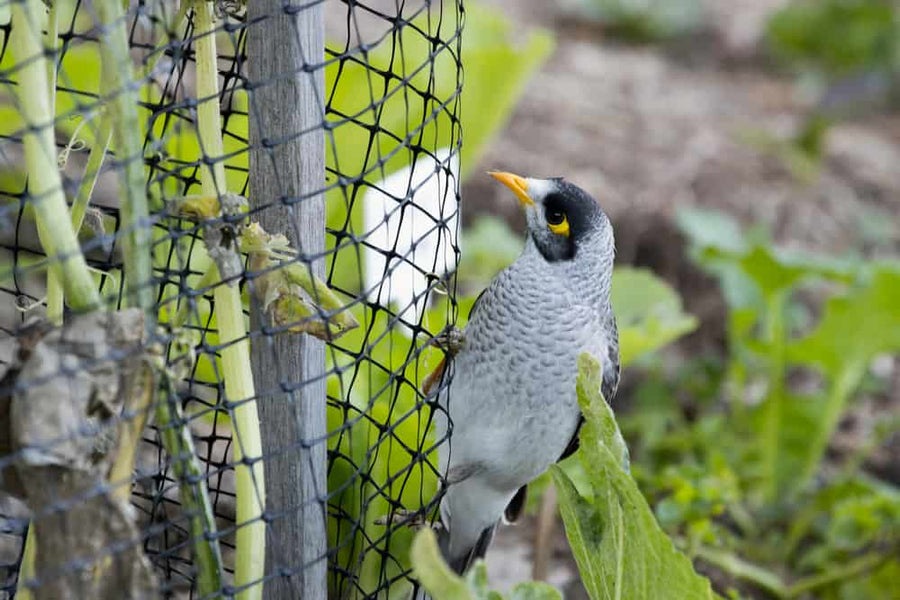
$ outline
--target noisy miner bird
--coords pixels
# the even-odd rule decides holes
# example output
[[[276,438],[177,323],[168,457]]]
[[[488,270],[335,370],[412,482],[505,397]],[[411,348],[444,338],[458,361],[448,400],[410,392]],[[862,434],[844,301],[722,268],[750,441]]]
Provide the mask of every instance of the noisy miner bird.
[[[618,330],[609,298],[614,258],[614,236],[610,221],[596,201],[583,190],[561,178],[525,178],[508,173],[490,173],[514,192],[527,217],[527,240],[520,256],[491,282],[474,305],[453,361],[453,377],[448,390],[436,400],[441,408],[434,412],[438,436],[449,434],[449,442],[441,445],[439,452],[440,467],[448,479],[440,506],[439,543],[445,558],[454,570],[462,574],[475,559],[483,556],[500,520],[515,521],[524,506],[527,484],[576,449],[582,418],[576,396],[577,357],[587,351],[603,364],[602,392],[608,401],[614,396],[619,378]],[[426,383],[426,393],[434,389],[444,365]]]

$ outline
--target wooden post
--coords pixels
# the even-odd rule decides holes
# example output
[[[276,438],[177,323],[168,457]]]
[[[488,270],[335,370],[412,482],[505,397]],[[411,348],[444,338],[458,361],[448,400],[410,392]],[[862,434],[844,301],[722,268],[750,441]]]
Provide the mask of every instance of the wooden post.
[[[320,255],[324,249],[324,200],[322,191],[325,181],[324,92],[324,4],[298,0],[254,0],[248,3],[248,63],[250,158],[249,197],[261,226],[271,233],[284,233],[303,256]],[[323,342],[306,335],[284,333],[252,337],[252,369],[258,392],[269,522],[267,533],[266,571],[265,598],[271,600],[325,600],[327,567],[326,484],[326,410],[325,351]],[[265,328],[255,299],[251,325],[255,333]],[[324,259],[314,262],[315,274],[324,277]],[[311,132],[295,138],[302,130]],[[313,71],[305,68],[320,65]]]

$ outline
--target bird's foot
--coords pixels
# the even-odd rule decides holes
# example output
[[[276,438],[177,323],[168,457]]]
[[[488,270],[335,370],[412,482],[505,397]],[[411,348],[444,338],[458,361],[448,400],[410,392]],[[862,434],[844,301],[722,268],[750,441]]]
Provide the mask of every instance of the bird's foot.
[[[452,326],[442,333],[435,337],[433,341],[435,345],[444,350],[449,356],[453,357],[457,355],[464,345],[465,341],[465,334],[463,330],[454,326]]]
[[[428,527],[435,531],[440,531],[443,527],[440,521],[430,522],[427,519],[425,514],[421,510],[413,511],[398,509],[388,515],[375,520],[375,524],[380,526],[399,525],[404,525],[412,529],[417,530]]]

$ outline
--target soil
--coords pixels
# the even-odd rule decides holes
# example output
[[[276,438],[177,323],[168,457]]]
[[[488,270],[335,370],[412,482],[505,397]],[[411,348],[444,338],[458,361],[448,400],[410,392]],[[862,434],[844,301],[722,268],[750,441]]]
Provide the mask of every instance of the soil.
[[[767,17],[787,0],[707,0],[707,30],[685,42],[660,46],[629,46],[609,38],[601,27],[581,19],[573,2],[537,0],[481,0],[507,14],[522,31],[538,26],[555,32],[556,51],[527,86],[520,104],[476,171],[505,170],[528,176],[563,176],[588,190],[603,206],[617,230],[617,263],[650,267],[680,291],[688,311],[698,316],[703,326],[674,351],[684,354],[724,349],[724,306],[717,285],[687,261],[684,241],[673,220],[683,206],[716,209],[735,216],[745,225],[758,225],[770,230],[779,244],[833,254],[862,252],[870,256],[896,255],[900,238],[896,213],[900,192],[900,119],[899,115],[869,114],[835,125],[828,136],[821,164],[808,175],[790,167],[781,155],[759,140],[786,140],[796,133],[810,107],[791,78],[776,73],[766,57],[762,34]],[[487,557],[492,584],[505,591],[531,575],[533,521],[501,528]],[[516,207],[489,178],[474,176],[462,188],[464,224],[487,212],[504,216],[518,231],[524,225]],[[858,445],[874,425],[873,415],[899,409],[896,393],[861,400],[847,417],[832,450]],[[573,599],[583,593],[560,526],[556,526],[550,570],[550,580]],[[899,442],[893,438],[872,461],[871,470],[897,478],[889,453]],[[884,367],[891,380],[899,379],[895,360],[887,358]],[[628,375],[619,396],[628,393]]]

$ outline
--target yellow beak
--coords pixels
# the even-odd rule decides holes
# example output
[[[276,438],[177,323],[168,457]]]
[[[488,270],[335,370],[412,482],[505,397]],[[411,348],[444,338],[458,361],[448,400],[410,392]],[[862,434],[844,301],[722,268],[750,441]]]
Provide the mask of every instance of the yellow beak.
[[[488,172],[491,176],[505,185],[515,193],[520,202],[523,207],[534,205],[534,202],[527,193],[528,184],[526,179],[515,174],[504,172]]]

